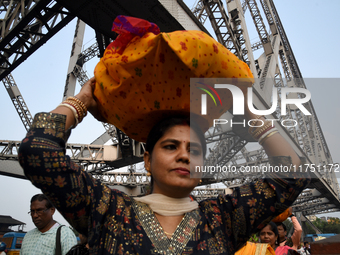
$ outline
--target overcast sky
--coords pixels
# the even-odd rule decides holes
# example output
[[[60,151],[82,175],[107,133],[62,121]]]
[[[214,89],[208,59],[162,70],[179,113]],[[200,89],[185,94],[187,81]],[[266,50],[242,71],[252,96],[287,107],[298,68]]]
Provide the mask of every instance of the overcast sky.
[[[333,78],[340,78],[338,67],[340,56],[338,46],[340,37],[338,11],[340,7],[340,1],[330,0],[286,0],[284,1],[275,1],[276,7],[302,74],[306,78],[325,78],[312,83],[307,89],[311,92],[312,101],[328,145],[330,149],[334,162],[340,162],[340,142],[338,130],[340,123],[340,104],[339,97],[340,87],[339,80]],[[12,74],[33,117],[37,112],[52,110],[61,102],[64,88],[76,21],[75,19],[16,69]],[[0,175],[0,215],[10,215],[14,218],[27,224],[26,231],[31,230],[34,226],[28,214],[30,197],[39,192],[30,182]],[[2,121],[0,127],[0,140],[22,140],[25,135],[26,131],[4,87],[0,87],[0,101]],[[83,121],[72,134],[69,142],[86,144],[90,143],[104,132],[104,127],[90,116]],[[84,42],[84,49],[95,43],[93,30],[87,26]],[[93,69],[98,60],[96,59],[85,65],[89,77],[93,76]],[[67,224],[60,216],[56,216],[57,220],[64,224]],[[248,24],[248,30],[255,30],[253,24]],[[340,217],[340,213],[333,213],[325,216],[336,216]],[[191,8],[194,1],[186,1]],[[255,43],[257,39],[251,37],[251,43]],[[77,92],[81,89],[77,86]]]

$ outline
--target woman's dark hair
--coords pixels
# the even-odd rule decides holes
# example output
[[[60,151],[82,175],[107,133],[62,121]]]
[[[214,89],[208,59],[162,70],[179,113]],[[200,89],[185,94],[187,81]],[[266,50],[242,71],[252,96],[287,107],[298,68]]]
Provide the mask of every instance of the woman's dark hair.
[[[278,231],[277,227],[275,223],[271,221],[272,222],[270,222],[266,225],[269,226],[271,230],[271,232],[272,230],[277,237],[278,235]]]
[[[150,155],[151,155],[155,145],[160,138],[166,133],[166,131],[173,127],[177,125],[187,125],[194,130],[198,137],[200,141],[202,147],[203,157],[204,159],[206,152],[206,142],[204,134],[201,129],[195,122],[191,121],[190,122],[190,117],[186,116],[179,116],[177,117],[173,117],[164,119],[155,125],[151,130],[147,138],[146,147],[146,151],[148,151]]]
[[[282,222],[276,222],[276,226],[279,227],[277,226],[282,226],[285,232],[286,230],[287,232],[287,228],[286,225]]]
[[[31,203],[35,201],[41,201],[46,200],[46,208],[53,208],[54,206],[48,198],[43,194],[38,194],[34,195],[31,199],[30,203]]]

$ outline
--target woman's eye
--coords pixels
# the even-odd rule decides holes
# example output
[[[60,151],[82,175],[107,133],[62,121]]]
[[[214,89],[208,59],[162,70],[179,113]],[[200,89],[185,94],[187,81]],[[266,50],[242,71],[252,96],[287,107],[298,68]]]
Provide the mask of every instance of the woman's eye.
[[[173,144],[167,144],[169,145],[165,145],[164,148],[169,150],[173,150],[176,149],[176,146]]]
[[[190,151],[190,154],[195,155],[200,155],[201,153],[202,152],[198,149],[193,149],[191,147]]]

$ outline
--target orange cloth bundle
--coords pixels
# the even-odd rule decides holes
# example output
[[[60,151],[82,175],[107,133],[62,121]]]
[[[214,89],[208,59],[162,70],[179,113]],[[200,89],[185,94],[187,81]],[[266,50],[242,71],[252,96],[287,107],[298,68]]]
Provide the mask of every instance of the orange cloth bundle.
[[[271,221],[275,222],[282,222],[286,220],[291,214],[292,216],[292,207],[287,208],[284,212],[283,212],[277,216]]]
[[[115,41],[109,45],[100,61],[95,68],[96,86],[94,93],[99,103],[99,109],[108,122],[114,125],[135,140],[145,142],[151,128],[159,121],[165,117],[176,114],[189,114],[193,102],[190,99],[190,78],[198,77],[243,78],[243,83],[238,85],[243,89],[252,85],[253,81],[253,76],[247,65],[208,35],[200,31],[177,31],[170,33],[160,33],[156,25],[140,19],[122,16],[118,16],[114,24],[114,30],[120,34]],[[213,118],[217,118],[231,107],[232,103],[230,91],[226,90],[221,96],[223,104],[213,111],[217,113],[204,116],[211,125]],[[200,115],[201,107],[194,107],[196,115]]]

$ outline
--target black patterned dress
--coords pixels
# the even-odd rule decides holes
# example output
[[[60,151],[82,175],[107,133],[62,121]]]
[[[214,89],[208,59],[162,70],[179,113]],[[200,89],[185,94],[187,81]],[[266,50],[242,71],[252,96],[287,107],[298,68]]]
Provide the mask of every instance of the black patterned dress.
[[[235,189],[232,195],[221,195],[214,199],[205,200],[199,203],[199,208],[186,214],[171,238],[167,237],[151,209],[146,205],[117,190],[111,189],[81,169],[81,167],[71,161],[69,156],[65,155],[65,145],[67,138],[65,127],[66,116],[57,114],[45,113],[40,113],[35,116],[32,128],[22,142],[19,151],[19,159],[27,177],[32,183],[46,194],[70,224],[79,232],[87,236],[91,254],[232,254],[247,241],[250,235],[265,226],[267,222],[290,206],[311,179],[297,178],[291,172],[288,179],[272,178],[259,181]],[[290,158],[286,157],[271,158],[271,164],[290,165]]]

